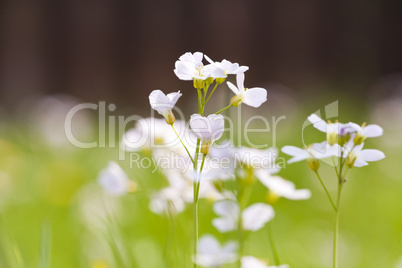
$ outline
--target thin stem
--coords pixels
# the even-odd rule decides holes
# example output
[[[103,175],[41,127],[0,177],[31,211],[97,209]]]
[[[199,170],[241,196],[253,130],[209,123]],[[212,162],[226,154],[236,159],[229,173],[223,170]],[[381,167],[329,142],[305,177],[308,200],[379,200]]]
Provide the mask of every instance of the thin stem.
[[[341,161],[341,162],[338,175],[338,184],[337,205],[337,209],[335,212],[334,234],[333,253],[333,268],[338,268],[338,261],[339,233],[339,229],[340,213],[340,209],[341,193],[344,181],[342,175],[343,168],[346,161],[345,159],[345,161]]]
[[[279,257],[274,241],[271,229],[271,224],[269,223],[267,224],[268,230],[269,240],[270,242],[272,253],[274,257],[274,262],[275,266],[276,266],[280,265],[280,261]]]
[[[173,125],[172,123],[171,125],[174,131],[181,143],[185,149],[193,164],[194,164],[194,160],[187,148],[178,134],[174,126]]]
[[[336,164],[334,157],[332,157],[332,162],[333,160],[334,167],[337,177],[339,177],[339,174]]]
[[[219,84],[217,83],[216,83],[213,89],[207,98],[205,102],[206,104],[216,89]]]
[[[334,203],[327,189],[318,172],[319,171],[315,171],[315,173],[317,176],[321,184],[324,189],[327,196],[335,212],[336,210],[337,212],[337,208]]]
[[[234,105],[231,104],[229,105],[215,113],[215,114],[219,114],[224,111],[228,109]]]

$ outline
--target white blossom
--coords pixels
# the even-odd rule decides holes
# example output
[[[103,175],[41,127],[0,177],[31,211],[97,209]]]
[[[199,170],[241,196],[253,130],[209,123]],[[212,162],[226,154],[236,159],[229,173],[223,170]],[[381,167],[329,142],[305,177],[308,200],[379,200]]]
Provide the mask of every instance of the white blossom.
[[[249,89],[244,87],[244,81],[245,77],[244,73],[239,73],[236,75],[237,83],[237,87],[230,82],[227,82],[228,87],[231,89],[236,96],[232,97],[231,104],[234,106],[239,106],[242,102],[249,106],[257,108],[258,107],[267,100],[267,93],[266,89],[258,87],[250,88]]]
[[[241,258],[241,268],[289,268],[289,266],[287,265],[273,266],[269,266],[265,263],[257,258],[256,258],[252,256],[245,256]]]
[[[211,235],[203,235],[198,242],[198,251],[194,261],[199,265],[209,267],[220,267],[225,264],[235,262],[237,259],[237,243],[229,241],[222,246],[216,238]]]
[[[109,162],[108,166],[99,173],[98,182],[105,192],[111,195],[120,196],[118,195],[123,195],[134,189],[134,182],[130,181],[128,177],[121,167],[115,162]]]

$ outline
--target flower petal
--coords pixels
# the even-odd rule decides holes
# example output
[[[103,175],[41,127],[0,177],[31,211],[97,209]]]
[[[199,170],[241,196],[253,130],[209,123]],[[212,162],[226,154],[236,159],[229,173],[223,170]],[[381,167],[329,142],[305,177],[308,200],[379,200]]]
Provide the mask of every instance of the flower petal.
[[[236,75],[237,88],[238,88],[240,92],[244,92],[244,83],[245,77],[244,73],[240,73]]]
[[[312,123],[315,128],[322,132],[327,132],[327,123],[317,115],[313,113],[308,118],[308,120]]]
[[[252,231],[256,231],[260,229],[269,221],[273,218],[275,214],[273,208],[269,205],[261,203],[257,203],[250,206],[243,211],[242,216],[243,228],[246,230]]]
[[[366,136],[367,137],[378,137],[382,135],[383,135],[383,130],[380,126],[374,124],[368,125],[362,129],[362,135]]]
[[[372,162],[373,161],[378,161],[384,158],[385,158],[385,154],[381,151],[373,149],[364,149],[366,150],[362,150],[359,154],[359,156],[358,158],[364,161]]]
[[[243,103],[244,103],[252,107],[258,108],[256,107],[258,107],[267,100],[267,93],[266,89],[257,87],[253,88],[251,88],[247,90],[243,93],[244,97]]]
[[[234,94],[239,95],[240,93],[239,89],[234,85],[230,82],[227,82],[228,87],[232,90]]]

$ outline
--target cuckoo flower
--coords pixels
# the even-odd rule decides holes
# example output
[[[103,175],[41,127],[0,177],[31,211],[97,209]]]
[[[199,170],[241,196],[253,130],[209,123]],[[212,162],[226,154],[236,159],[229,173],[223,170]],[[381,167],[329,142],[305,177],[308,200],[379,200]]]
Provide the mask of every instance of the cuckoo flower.
[[[213,219],[212,223],[219,231],[223,233],[232,231],[236,230],[239,218],[240,209],[238,204],[231,200],[223,200],[215,203],[213,207],[215,213],[221,217]],[[253,231],[257,231],[262,228],[265,224],[273,218],[275,214],[273,208],[269,205],[261,203],[255,203],[244,210],[241,215],[242,224],[243,230]]]
[[[211,143],[217,140],[222,136],[224,129],[224,119],[222,115],[218,115],[212,114],[207,117],[204,117],[198,114],[191,115],[190,124],[191,128],[195,136],[200,139],[202,143],[201,149],[201,153],[208,154]]]
[[[115,162],[109,162],[108,167],[101,171],[98,178],[98,182],[100,185],[108,194],[116,196],[123,195],[129,192],[135,191],[136,187],[135,183],[129,180],[126,174],[120,166]]]
[[[182,55],[177,62],[176,60],[174,72],[179,79],[188,81],[193,80],[195,88],[199,89],[204,88],[205,80],[209,78],[215,79],[216,78],[222,78],[226,77],[226,76],[223,70],[211,64],[204,66],[202,63],[203,54],[199,52],[195,52],[194,54],[188,52]]]
[[[170,93],[166,95],[160,90],[159,89],[151,92],[149,96],[150,106],[160,114],[164,116],[167,123],[171,125],[175,122],[175,118],[172,112],[172,110],[178,100],[182,95],[180,92],[181,91]]]
[[[310,169],[314,170],[318,170],[319,164],[318,159],[328,158],[333,156],[340,157],[341,153],[341,148],[337,143],[331,146],[325,141],[321,143],[316,143],[304,149],[293,146],[285,146],[282,148],[282,152],[294,157],[287,161],[288,163],[292,163],[304,160],[307,160],[308,166],[309,164]]]
[[[198,246],[198,250],[197,255],[194,261],[198,264],[202,266],[213,267],[220,267],[225,264],[235,262],[237,259],[237,242],[228,242],[222,246],[221,246],[219,242],[216,238],[211,235],[204,235],[199,239]]]
[[[344,145],[348,140],[350,137],[350,133],[352,133],[356,131],[355,127],[354,127],[353,123],[349,123],[351,122],[345,124],[337,122],[333,123],[328,123],[326,122],[317,115],[315,114],[311,114],[308,118],[308,120],[312,123],[314,127],[322,132],[327,133],[327,140],[330,145],[334,145],[334,144],[339,142],[340,145]]]
[[[236,94],[231,100],[231,105],[238,106],[242,103],[244,103],[249,106],[257,108],[258,107],[267,100],[267,93],[266,89],[258,87],[248,89],[244,87],[244,81],[245,77],[244,73],[240,73],[236,75],[237,83],[237,87],[231,83],[227,82],[228,87]]]
[[[220,62],[215,62],[208,57],[209,56],[204,55],[205,58],[209,63],[217,68],[221,69],[224,72],[225,76],[225,77],[230,74],[237,74],[246,72],[249,68],[248,66],[239,66],[239,64],[237,63],[233,63],[225,59]],[[217,82],[220,83],[221,83],[226,79],[224,78],[217,78]]]
[[[350,142],[344,147],[346,147],[343,154],[343,157],[347,159],[346,163],[350,168],[354,166],[359,167],[365,166],[369,164],[366,162],[369,162],[378,161],[384,158],[385,158],[385,156],[383,152],[375,149],[365,149],[363,150],[364,143],[362,143],[358,145],[354,145],[354,143]]]
[[[383,135],[383,129],[379,126],[375,124],[367,125],[364,123],[361,127],[357,124],[353,123],[351,123],[352,127],[357,131],[356,135],[354,138],[354,145],[358,145],[365,141],[366,138],[378,137],[382,135]]]
[[[282,197],[293,200],[301,200],[310,198],[311,194],[310,190],[306,189],[302,189],[296,190],[295,185],[291,182],[284,179],[279,176],[272,176],[268,171],[260,169],[255,171],[256,175],[260,182],[266,186],[272,193],[272,197]]]

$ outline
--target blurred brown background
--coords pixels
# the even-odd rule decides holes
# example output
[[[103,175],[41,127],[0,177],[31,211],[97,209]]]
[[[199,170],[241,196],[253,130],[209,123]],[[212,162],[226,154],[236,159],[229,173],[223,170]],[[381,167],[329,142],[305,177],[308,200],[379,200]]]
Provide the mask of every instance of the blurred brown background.
[[[279,83],[307,95],[322,94],[336,90],[360,97],[365,96],[381,77],[397,73],[402,70],[402,41],[400,29],[402,25],[402,0],[382,1],[378,0],[356,1],[256,1],[132,1],[84,0],[62,1],[39,0],[35,1],[14,0],[1,2],[0,9],[0,104],[11,107],[20,100],[35,95],[67,93],[86,101],[105,100],[140,108],[148,105],[144,100],[151,90],[158,88],[170,91],[192,86],[177,79],[173,72],[175,60],[186,51],[202,51],[215,60],[228,59],[251,67],[246,81],[249,86],[262,85],[267,82]]]

